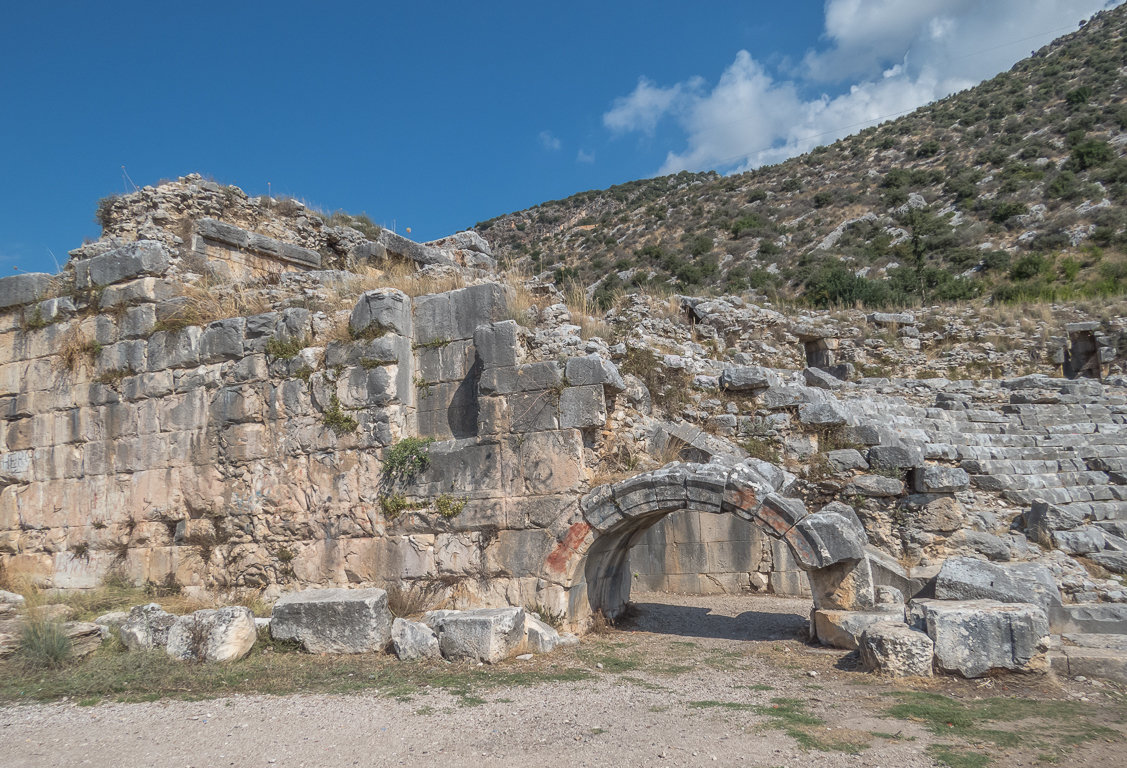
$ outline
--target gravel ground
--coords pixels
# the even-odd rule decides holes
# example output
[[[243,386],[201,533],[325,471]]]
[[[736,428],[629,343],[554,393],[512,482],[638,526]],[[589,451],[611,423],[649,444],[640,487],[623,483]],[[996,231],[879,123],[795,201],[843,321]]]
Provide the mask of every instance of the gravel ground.
[[[462,706],[457,698],[437,689],[403,702],[374,694],[344,695],[243,696],[194,702],[170,700],[148,703],[17,705],[0,708],[0,765],[10,768],[25,766],[433,766],[495,766],[529,763],[541,766],[886,766],[893,768],[936,765],[923,751],[935,737],[915,723],[878,716],[894,686],[851,670],[848,654],[804,646],[794,638],[805,629],[807,601],[733,596],[699,597],[635,594],[641,612],[634,629],[587,640],[579,647],[528,662],[506,662],[509,670],[528,665],[590,666],[596,677],[582,682],[488,689],[480,706]],[[861,751],[804,751],[769,719],[746,707],[763,706],[777,696],[799,698],[827,725],[816,728],[819,737],[843,742],[860,733],[870,745]],[[1075,765],[1122,765],[1121,744],[1085,748],[1068,761]],[[599,654],[619,655],[637,663],[629,670],[598,669]],[[1035,765],[1023,755],[997,752],[996,765]],[[669,669],[679,657],[693,662],[691,671]],[[872,736],[873,731],[898,734],[896,739]],[[936,685],[976,686],[982,683],[942,683]],[[722,702],[729,706],[702,706],[699,702]],[[647,664],[660,658],[665,667]]]

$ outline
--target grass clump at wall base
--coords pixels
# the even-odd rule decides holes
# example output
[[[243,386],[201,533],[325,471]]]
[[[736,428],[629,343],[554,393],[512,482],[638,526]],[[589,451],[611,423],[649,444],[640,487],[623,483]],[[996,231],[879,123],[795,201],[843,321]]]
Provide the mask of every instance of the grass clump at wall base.
[[[407,437],[397,442],[385,451],[383,470],[386,477],[391,480],[408,479],[429,467],[429,445],[434,442],[434,438]]]
[[[323,424],[339,436],[356,430],[358,426],[356,419],[346,413],[343,409],[339,400],[338,396],[334,394],[331,398],[329,407],[323,413]]]
[[[19,647],[19,657],[27,667],[38,669],[52,669],[64,666],[71,657],[71,642],[61,622],[48,620],[38,617],[34,610],[21,631]]]

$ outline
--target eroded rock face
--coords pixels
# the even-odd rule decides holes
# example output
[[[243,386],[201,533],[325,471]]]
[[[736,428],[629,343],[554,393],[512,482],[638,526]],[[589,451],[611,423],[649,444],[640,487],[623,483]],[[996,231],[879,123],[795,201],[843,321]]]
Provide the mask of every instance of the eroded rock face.
[[[188,615],[178,617],[169,630],[166,648],[169,657],[185,661],[227,662],[241,659],[249,653],[257,638],[257,630],[253,613],[247,608],[240,606],[200,610]]]
[[[271,636],[276,639],[297,641],[309,653],[359,653],[378,652],[385,649],[391,639],[392,616],[387,606],[387,594],[383,589],[371,588],[353,590],[334,588],[330,589],[312,589],[284,595],[275,603],[270,628]]]

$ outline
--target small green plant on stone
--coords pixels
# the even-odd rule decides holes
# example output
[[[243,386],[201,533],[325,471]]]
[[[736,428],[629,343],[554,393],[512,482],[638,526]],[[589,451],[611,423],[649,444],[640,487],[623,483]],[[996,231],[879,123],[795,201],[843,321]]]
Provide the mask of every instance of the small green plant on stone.
[[[265,351],[270,358],[280,360],[287,360],[292,359],[298,355],[307,345],[306,339],[272,337],[266,342]]]
[[[116,368],[106,370],[95,379],[95,382],[107,386],[116,386],[125,378],[133,374],[133,371],[127,368]]]
[[[769,438],[753,437],[747,438],[740,443],[741,447],[753,458],[777,464],[781,459],[779,449],[775,442]]]
[[[425,349],[433,349],[442,348],[451,344],[453,340],[448,338],[437,338],[428,342],[422,343],[416,343],[412,345],[412,350]]]
[[[429,445],[434,442],[434,438],[407,437],[397,442],[385,451],[383,471],[386,477],[391,480],[408,479],[429,467]]]
[[[468,497],[463,497],[459,498],[443,492],[435,501],[434,504],[436,510],[440,516],[446,519],[452,519],[462,512],[468,502]]]
[[[358,426],[356,419],[349,415],[343,410],[338,396],[334,394],[331,398],[329,407],[324,411],[323,418],[323,424],[339,436],[356,430]]]
[[[396,519],[402,512],[419,509],[427,505],[409,501],[405,495],[401,493],[392,493],[380,497],[379,501],[381,510],[386,518],[390,520]]]
[[[294,374],[295,377],[301,379],[305,384],[309,382],[314,371],[314,369],[307,365],[305,365],[298,369]]]

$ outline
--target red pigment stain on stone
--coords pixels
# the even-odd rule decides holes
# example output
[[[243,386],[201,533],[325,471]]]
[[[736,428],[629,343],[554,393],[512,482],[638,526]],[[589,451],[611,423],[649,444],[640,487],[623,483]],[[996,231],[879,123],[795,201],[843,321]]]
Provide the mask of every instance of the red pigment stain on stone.
[[[591,527],[588,523],[581,521],[570,526],[563,539],[546,558],[546,565],[549,570],[561,573],[565,571],[567,562],[571,555],[584,540]]]

